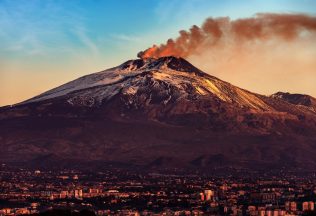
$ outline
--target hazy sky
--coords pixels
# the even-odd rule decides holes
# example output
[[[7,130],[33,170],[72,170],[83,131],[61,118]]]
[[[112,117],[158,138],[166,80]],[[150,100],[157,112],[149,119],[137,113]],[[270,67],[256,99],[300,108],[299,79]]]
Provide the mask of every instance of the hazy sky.
[[[14,0],[0,0],[0,105],[13,104],[29,98],[80,76],[115,66],[129,59],[136,58],[137,53],[155,44],[164,43],[169,37],[176,37],[180,29],[188,29],[195,24],[200,26],[207,17],[217,17],[228,16],[232,19],[252,16],[259,12],[290,13],[303,13],[316,16],[316,1],[310,0],[264,0],[260,1],[252,0],[239,1],[235,0],[212,1],[208,0],[101,0]],[[265,77],[259,79],[256,73],[251,73],[247,80],[242,76],[235,74],[206,71],[241,87],[264,94],[271,94],[276,88],[275,84],[267,91]],[[307,73],[303,77],[291,78],[297,81],[295,88],[290,80],[287,84],[287,73],[282,72],[285,76],[284,81],[277,77],[281,91],[303,91],[316,97],[316,87],[313,87],[316,82],[316,71],[301,71],[297,67],[297,73]],[[316,64],[314,58],[310,59],[310,51],[304,51],[304,47],[299,47],[300,52],[293,58],[304,63],[305,55],[309,55],[307,64],[312,66]],[[280,65],[271,70],[260,71],[260,76],[273,77]],[[200,68],[209,68],[200,61],[192,58]],[[283,52],[291,52],[297,48],[296,44],[291,44],[289,50]],[[241,73],[248,68],[243,66],[235,70]],[[250,84],[258,81],[258,87]],[[282,55],[279,49],[278,55]],[[293,61],[290,57],[287,61]],[[234,70],[234,64],[230,70]],[[227,67],[219,67],[223,70]]]

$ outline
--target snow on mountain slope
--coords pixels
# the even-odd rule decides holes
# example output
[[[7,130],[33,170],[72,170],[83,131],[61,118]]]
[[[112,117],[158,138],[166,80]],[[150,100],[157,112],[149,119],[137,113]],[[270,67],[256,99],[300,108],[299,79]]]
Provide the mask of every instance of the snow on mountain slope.
[[[110,99],[114,96],[120,93],[127,95],[134,95],[141,89],[147,88],[146,91],[149,92],[154,88],[160,88],[161,92],[167,91],[168,96],[164,102],[166,105],[171,98],[175,100],[183,99],[192,100],[192,98],[215,97],[226,103],[234,104],[240,107],[245,107],[257,110],[267,111],[273,109],[261,99],[258,95],[234,86],[215,77],[209,75],[201,71],[182,58],[170,57],[163,57],[158,59],[148,59],[144,60],[140,59],[128,61],[119,66],[103,71],[85,76],[53,89],[22,103],[23,104],[46,100],[61,97],[67,97],[68,103],[72,104],[79,103],[86,106],[91,106],[102,103]],[[149,80],[151,84],[148,85]]]

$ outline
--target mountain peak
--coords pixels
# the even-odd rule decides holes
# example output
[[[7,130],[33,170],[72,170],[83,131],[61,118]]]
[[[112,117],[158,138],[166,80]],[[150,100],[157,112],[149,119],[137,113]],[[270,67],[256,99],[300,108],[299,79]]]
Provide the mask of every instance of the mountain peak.
[[[132,71],[142,69],[146,69],[151,70],[155,69],[159,70],[160,69],[164,69],[168,68],[173,70],[187,72],[197,73],[201,73],[202,71],[197,68],[190,63],[186,60],[180,57],[170,56],[166,56],[155,59],[157,58],[152,58],[140,59],[130,60],[120,65],[119,68],[123,70],[130,70]]]

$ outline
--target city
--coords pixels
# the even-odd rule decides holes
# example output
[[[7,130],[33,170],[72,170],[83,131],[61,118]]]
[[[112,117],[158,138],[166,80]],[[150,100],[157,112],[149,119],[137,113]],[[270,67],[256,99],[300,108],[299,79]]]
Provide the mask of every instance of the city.
[[[292,173],[280,172],[278,176],[273,173],[262,175],[253,172],[248,174],[242,171],[235,171],[234,175],[222,174],[215,177],[206,173],[197,173],[172,172],[138,172],[119,169],[109,169],[101,172],[67,170],[57,171],[26,169],[18,168],[2,164],[0,175],[0,215],[10,215],[33,214],[33,215],[55,209],[66,209],[76,212],[88,210],[96,215],[254,215],[266,216],[305,215],[315,215],[316,187],[315,173],[300,174],[298,178]]]

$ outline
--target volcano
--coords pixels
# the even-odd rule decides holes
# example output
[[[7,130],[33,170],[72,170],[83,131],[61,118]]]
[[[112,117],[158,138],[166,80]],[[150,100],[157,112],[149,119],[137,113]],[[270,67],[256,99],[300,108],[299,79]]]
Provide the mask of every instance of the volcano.
[[[280,92],[270,96],[256,94],[223,81],[196,68],[184,59],[170,56],[156,59],[138,59],[128,61],[116,67],[81,77],[23,102],[10,106],[0,107],[0,132],[1,162],[10,163],[16,162],[33,163],[35,167],[42,164],[51,165],[63,161],[69,165],[88,162],[99,163],[122,164],[129,167],[177,167],[200,168],[230,167],[255,169],[260,168],[292,168],[316,170],[316,123],[315,98],[307,95],[295,95]]]

